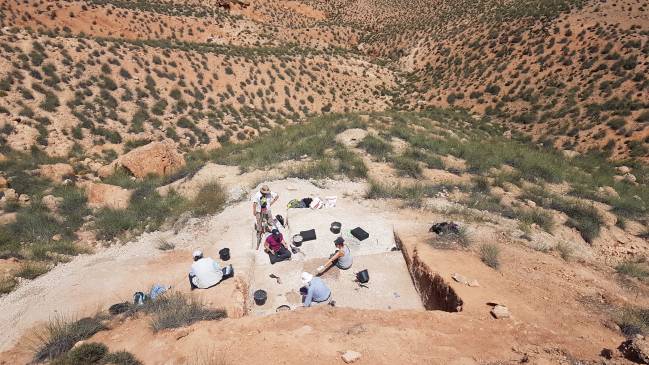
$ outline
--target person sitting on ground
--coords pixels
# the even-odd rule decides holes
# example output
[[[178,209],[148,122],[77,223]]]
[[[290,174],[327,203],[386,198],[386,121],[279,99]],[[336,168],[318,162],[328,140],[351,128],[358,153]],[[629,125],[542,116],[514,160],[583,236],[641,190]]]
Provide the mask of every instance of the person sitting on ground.
[[[269,255],[271,264],[282,261],[291,259],[291,253],[289,247],[284,238],[276,227],[266,239],[264,243],[265,250]]]
[[[259,192],[255,194],[252,200],[253,204],[253,214],[256,218],[257,224],[257,230],[261,229],[262,225],[262,217],[266,217],[268,222],[272,222],[273,220],[271,209],[271,206],[278,200],[279,196],[277,193],[271,192],[268,185],[262,185]]]
[[[300,291],[303,296],[303,303],[304,307],[309,307],[313,305],[313,303],[327,303],[333,306],[336,304],[332,299],[332,294],[330,289],[329,289],[321,278],[315,277],[311,274],[304,271],[301,276],[302,281],[305,286],[300,289]]]
[[[345,270],[349,269],[352,265],[353,261],[350,249],[345,243],[343,237],[338,237],[334,242],[337,251],[331,255],[328,261],[323,265],[317,268],[318,273],[320,274],[326,271],[330,267],[335,264],[339,269]]]
[[[198,289],[196,288],[205,289],[211,287],[228,278],[232,277],[234,274],[232,264],[222,269],[216,261],[209,257],[203,257],[203,254],[201,250],[197,250],[193,252],[193,263],[189,275],[189,279],[191,290]]]

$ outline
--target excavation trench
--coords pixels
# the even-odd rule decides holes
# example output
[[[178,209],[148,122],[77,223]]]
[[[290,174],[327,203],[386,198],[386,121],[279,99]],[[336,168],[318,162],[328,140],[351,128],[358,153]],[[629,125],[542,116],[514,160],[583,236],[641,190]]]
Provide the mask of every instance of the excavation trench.
[[[397,247],[402,253],[414,286],[419,295],[426,310],[440,310],[450,312],[458,312],[462,311],[463,301],[449,284],[437,273],[436,273],[424,262],[419,257],[416,249],[409,250],[403,246],[403,242],[395,232],[394,237]]]

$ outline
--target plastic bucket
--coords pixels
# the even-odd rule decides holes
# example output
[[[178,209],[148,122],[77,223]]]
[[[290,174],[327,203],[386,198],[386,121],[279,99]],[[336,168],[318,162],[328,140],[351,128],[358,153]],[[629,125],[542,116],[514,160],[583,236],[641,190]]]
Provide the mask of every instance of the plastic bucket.
[[[255,303],[260,306],[265,304],[265,303],[267,299],[267,292],[263,290],[260,289],[255,291],[253,296],[254,298]]]
[[[228,261],[230,258],[230,249],[228,248],[224,248],[220,250],[219,251],[219,255],[220,259],[224,261]]]
[[[367,283],[369,280],[369,274],[367,269],[361,271],[356,274],[357,281],[361,283]]]

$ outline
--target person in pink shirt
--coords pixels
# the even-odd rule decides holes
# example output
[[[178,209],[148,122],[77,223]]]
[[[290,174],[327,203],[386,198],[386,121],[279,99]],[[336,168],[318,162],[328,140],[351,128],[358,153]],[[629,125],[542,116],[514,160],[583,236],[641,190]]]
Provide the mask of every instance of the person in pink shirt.
[[[264,243],[265,250],[269,255],[270,260],[271,264],[282,261],[291,259],[291,252],[288,245],[284,239],[283,235],[279,231],[278,229],[273,229],[271,234],[267,237]]]

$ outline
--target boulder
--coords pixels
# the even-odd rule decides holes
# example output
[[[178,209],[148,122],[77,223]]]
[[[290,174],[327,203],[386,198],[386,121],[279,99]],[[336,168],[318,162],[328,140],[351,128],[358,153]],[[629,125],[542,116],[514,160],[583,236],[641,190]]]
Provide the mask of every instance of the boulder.
[[[616,169],[619,173],[623,174],[627,174],[631,172],[631,168],[627,166],[620,166],[616,167]]]
[[[18,198],[18,202],[20,206],[26,206],[30,205],[31,201],[31,198],[26,194],[20,194],[20,195]]]
[[[6,189],[3,193],[4,193],[3,199],[4,199],[8,201],[15,201],[18,199],[18,195],[16,193],[14,189],[8,188],[10,189]]]
[[[635,338],[624,341],[618,348],[623,355],[628,359],[637,363],[644,364],[649,364],[649,341],[644,338]]]
[[[624,181],[631,183],[636,183],[637,178],[636,177],[636,176],[630,173],[626,173],[625,175],[624,173]]]
[[[348,364],[356,361],[360,359],[362,355],[358,352],[350,350],[347,350],[342,356],[343,361]]]
[[[161,176],[166,176],[172,174],[177,171],[185,165],[185,161],[183,157],[177,150],[173,141],[163,141],[161,142],[153,142],[135,149],[121,156],[109,165],[101,167],[97,171],[100,177],[106,177],[112,175],[119,167],[124,168],[137,178],[143,178],[150,174]]]
[[[466,285],[469,282],[467,278],[462,275],[458,273],[453,273],[451,277],[452,277],[452,279],[459,283],[464,284]]]
[[[4,225],[13,223],[16,221],[17,217],[17,213],[15,212],[11,212],[9,213],[0,213],[0,225]]]
[[[123,188],[118,186],[108,184],[88,182],[84,182],[79,184],[85,190],[88,200],[88,205],[93,208],[100,208],[105,207],[115,209],[124,209],[128,207],[132,191]]]
[[[41,199],[41,203],[51,211],[53,212],[57,211],[59,207],[63,200],[64,199],[60,197],[56,197],[52,195],[46,195]]]
[[[561,152],[563,156],[569,159],[575,158],[575,157],[579,155],[579,152],[571,150],[562,150]]]
[[[609,186],[598,187],[598,194],[603,197],[611,197],[615,198],[620,197],[618,193],[613,187]]]
[[[336,135],[335,140],[339,143],[347,147],[351,147],[352,148],[357,147],[360,142],[366,137],[368,133],[366,130],[358,128],[351,128],[353,129],[348,129]]]
[[[41,165],[38,170],[38,174],[42,177],[46,178],[56,183],[61,183],[66,177],[74,175],[74,170],[72,166],[68,164],[64,163],[55,163],[57,164]]]
[[[496,305],[492,308],[491,313],[496,319],[501,319],[510,318],[510,313],[507,307],[503,305]]]
[[[0,176],[0,190],[7,188],[8,184],[6,178],[5,178],[2,176]]]

